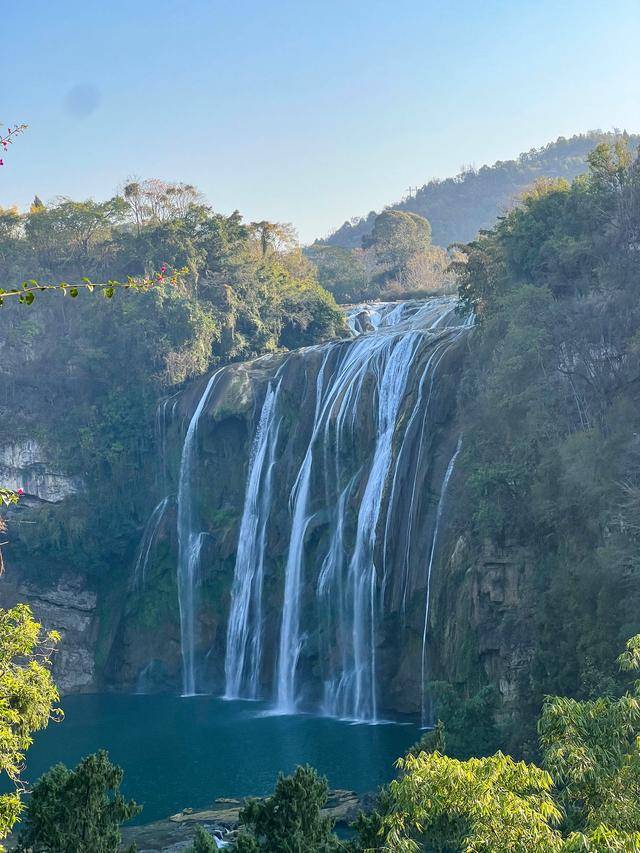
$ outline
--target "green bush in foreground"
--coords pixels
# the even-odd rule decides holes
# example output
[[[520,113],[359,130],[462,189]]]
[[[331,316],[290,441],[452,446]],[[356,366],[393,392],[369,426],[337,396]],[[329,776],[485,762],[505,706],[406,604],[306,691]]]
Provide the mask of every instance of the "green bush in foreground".
[[[41,777],[35,785],[27,806],[24,828],[20,832],[17,850],[21,853],[117,853],[121,842],[120,826],[141,812],[141,807],[132,800],[125,800],[119,790],[123,777],[123,770],[110,762],[106,751],[102,750],[86,757],[72,771],[61,764],[55,765]]]
[[[263,800],[251,800],[240,813],[241,830],[236,847],[237,853],[330,853],[339,849],[339,841],[332,831],[333,824],[330,818],[322,816],[320,809],[326,804],[328,793],[328,781],[309,766],[301,766],[290,776],[279,775],[273,795]]]
[[[402,774],[383,792],[377,812],[358,821],[359,836],[352,849],[362,851],[393,851],[399,853],[472,851],[476,853],[492,853],[505,850],[532,853],[592,851],[639,851],[640,845],[640,681],[619,699],[603,697],[584,702],[562,697],[546,697],[538,726],[543,767],[515,760],[499,751],[490,757],[459,761],[436,750],[444,742],[440,731],[434,752],[414,751],[397,762]],[[633,637],[618,662],[624,672],[640,670],[640,635]]]

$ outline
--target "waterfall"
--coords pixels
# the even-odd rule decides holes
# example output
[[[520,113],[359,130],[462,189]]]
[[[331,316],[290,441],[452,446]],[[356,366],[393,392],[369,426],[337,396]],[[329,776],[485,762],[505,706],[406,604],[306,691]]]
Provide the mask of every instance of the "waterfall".
[[[133,574],[131,587],[136,591],[140,591],[144,589],[146,581],[146,572],[150,554],[158,530],[171,496],[165,496],[156,506],[152,512],[147,522],[139,545]]]
[[[304,558],[304,543],[308,520],[308,505],[313,443],[317,429],[317,424],[322,404],[325,369],[328,355],[328,350],[323,359],[316,381],[314,424],[311,441],[308,446],[291,494],[292,521],[288,553],[285,569],[285,579],[282,617],[276,679],[276,709],[283,714],[295,713],[296,708],[296,672],[302,641],[300,634],[300,604]]]
[[[179,392],[176,393],[161,401],[158,405],[156,411],[155,425],[156,443],[159,455],[158,480],[162,494],[167,494],[167,411],[170,410],[170,417],[173,417],[178,402]]]
[[[204,533],[196,529],[195,511],[193,489],[193,469],[197,460],[196,441],[198,422],[210,394],[222,372],[222,368],[211,375],[188,426],[184,441],[180,464],[177,504],[178,559],[177,570],[178,596],[180,619],[183,696],[193,696],[196,691],[195,655],[195,593],[196,579]]]
[[[293,491],[293,512],[286,568],[277,680],[277,708],[290,713],[296,710],[296,674],[302,643],[299,633],[305,536],[309,522],[309,490],[314,462],[314,444],[323,444],[322,461],[332,454],[338,488],[346,475],[341,469],[341,445],[354,442],[355,417],[366,385],[373,380],[375,388],[375,443],[358,510],[353,550],[349,559],[345,559],[343,540],[347,499],[354,485],[353,480],[339,493],[338,512],[332,518],[333,530],[317,585],[318,618],[330,631],[336,628],[341,651],[339,668],[329,667],[324,688],[324,708],[327,713],[356,720],[376,721],[378,703],[376,677],[376,626],[379,574],[376,558],[377,537],[386,487],[393,461],[393,443],[401,408],[406,395],[417,351],[434,342],[430,328],[441,322],[443,313],[450,314],[453,309],[450,300],[433,300],[426,306],[398,307],[381,313],[376,334],[363,334],[353,341],[334,373],[325,380],[324,368],[318,376],[315,416],[310,440]],[[336,438],[333,455],[329,449],[333,432]],[[406,317],[413,314],[414,323]]]
[[[296,673],[301,644],[299,625],[300,621],[300,600],[302,588],[301,582],[304,558],[304,540],[308,521],[307,512],[312,456],[309,446],[292,494],[294,508],[287,562],[285,568],[285,579],[277,672],[277,684],[276,707],[280,713],[296,713]]]
[[[428,622],[430,599],[431,576],[438,540],[439,529],[448,486],[458,456],[462,446],[462,436],[460,436],[453,454],[446,469],[440,493],[440,497],[438,502],[431,546],[428,563],[423,634],[422,639],[421,664],[421,722],[423,727],[427,725],[426,692],[426,655]]]
[[[430,299],[352,307],[347,318],[354,337],[315,346],[275,359],[253,361],[239,375],[263,390],[262,406],[254,413],[231,587],[224,653],[224,697],[230,699],[272,698],[276,712],[287,714],[316,707],[325,714],[357,721],[376,722],[385,701],[380,682],[381,671],[389,679],[389,661],[380,657],[380,643],[389,639],[389,631],[422,633],[422,658],[416,652],[415,670],[421,667],[423,719],[427,629],[431,578],[447,488],[460,446],[451,457],[440,490],[439,502],[425,530],[424,485],[433,482],[433,462],[452,407],[443,409],[437,390],[444,360],[473,322],[456,320],[456,300],[448,296]],[[220,376],[232,368],[223,368],[211,376],[188,425],[182,450],[177,500],[178,538],[178,584],[184,695],[194,695],[199,685],[195,656],[198,577],[205,529],[196,515],[198,457],[196,440],[199,420]],[[157,520],[149,520],[150,536],[141,543],[139,575],[143,576]],[[426,578],[417,576],[418,546],[425,550]],[[224,423],[227,390],[234,382],[226,384],[216,403]],[[240,385],[236,384],[229,411],[236,405]]]
[[[241,698],[256,699],[259,694],[263,626],[262,595],[264,575],[265,541],[271,501],[272,476],[279,423],[276,418],[278,394],[280,383],[268,387],[262,408],[251,452],[232,588],[225,660],[225,699]]]

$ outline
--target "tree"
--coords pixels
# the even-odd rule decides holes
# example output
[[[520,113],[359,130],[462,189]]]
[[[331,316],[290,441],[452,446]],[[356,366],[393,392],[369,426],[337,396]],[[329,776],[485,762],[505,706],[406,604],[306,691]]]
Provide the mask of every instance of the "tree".
[[[420,850],[441,851],[470,850],[489,853],[499,850],[507,850],[540,853],[558,849],[560,835],[552,825],[560,823],[561,813],[551,797],[552,779],[547,772],[530,764],[518,762],[500,752],[488,758],[460,761],[437,753],[422,753],[399,760],[398,766],[403,773],[402,778],[391,782],[389,788],[394,805],[385,821],[385,845],[398,853],[413,853]]]
[[[275,252],[291,251],[297,244],[297,236],[294,227],[289,223],[274,223],[264,220],[251,223],[251,227],[259,243],[262,256],[265,257],[270,249]]]
[[[141,808],[132,800],[125,800],[119,790],[123,777],[123,770],[110,762],[106,751],[102,750],[86,757],[72,771],[61,764],[55,765],[41,777],[35,785],[27,806],[24,826],[19,835],[17,850],[23,853],[117,853],[121,842],[120,826],[141,812]]]
[[[377,829],[374,849],[411,853],[415,851],[474,851],[478,853],[506,850],[539,853],[550,851],[632,851],[640,849],[640,682],[618,699],[603,697],[585,702],[563,697],[547,697],[539,723],[543,768],[515,760],[499,751],[490,757],[460,761],[436,751],[411,753],[397,762],[402,776],[392,782],[377,814],[360,824],[371,845],[371,828]],[[628,672],[640,670],[640,634],[628,640],[626,652],[618,658],[621,669]],[[437,732],[437,745],[443,746],[442,731]]]
[[[401,282],[410,259],[417,254],[428,251],[431,240],[431,229],[428,221],[417,214],[401,211],[387,210],[377,216],[370,237],[363,238],[363,248],[372,247],[379,265],[388,277],[395,277]]]
[[[193,845],[188,849],[189,853],[213,853],[219,849],[213,838],[202,826],[198,825],[196,827]]]
[[[28,605],[20,604],[8,610],[0,610],[0,769],[5,787],[13,787],[11,792],[0,795],[0,840],[6,837],[21,813],[23,806],[21,797],[24,787],[21,776],[25,753],[31,744],[33,732],[45,728],[52,716],[60,718],[61,712],[54,707],[59,695],[51,676],[51,656],[59,637],[55,632],[45,633],[34,619]]]
[[[319,244],[315,244],[304,251],[307,256],[316,267],[319,283],[335,296],[337,301],[343,303],[353,302],[368,297],[370,290],[370,282],[364,262],[362,250],[354,250]]]
[[[239,853],[329,853],[338,849],[338,841],[332,830],[332,820],[320,813],[328,798],[328,784],[326,778],[320,777],[314,769],[308,766],[299,766],[291,777],[280,774],[273,795],[263,800],[252,800],[240,811],[240,832],[236,848]]]

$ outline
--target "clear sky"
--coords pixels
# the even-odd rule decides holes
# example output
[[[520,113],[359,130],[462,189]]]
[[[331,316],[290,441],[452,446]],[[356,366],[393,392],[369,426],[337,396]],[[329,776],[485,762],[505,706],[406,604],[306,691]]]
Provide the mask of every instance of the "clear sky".
[[[304,241],[324,234],[347,219],[401,198],[407,187],[456,173],[463,164],[492,163],[562,136],[595,128],[640,130],[640,0],[234,0],[9,0],[0,14],[0,122],[28,122],[29,131],[14,144],[0,170],[0,204],[26,206],[35,195],[108,198],[127,176],[154,177],[195,183],[218,212],[240,210],[247,219],[267,218],[294,223]]]

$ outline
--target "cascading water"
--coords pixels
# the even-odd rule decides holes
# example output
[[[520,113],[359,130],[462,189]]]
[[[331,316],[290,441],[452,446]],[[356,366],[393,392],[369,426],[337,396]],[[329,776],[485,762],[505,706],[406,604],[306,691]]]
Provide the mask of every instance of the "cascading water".
[[[428,622],[430,601],[431,581],[432,570],[438,542],[438,535],[444,506],[449,482],[455,466],[456,461],[462,447],[462,436],[460,436],[453,454],[448,464],[443,481],[437,508],[428,565],[425,601],[424,623],[422,639],[421,662],[421,723],[424,728],[427,724],[426,679],[426,659]]]
[[[180,464],[177,503],[178,559],[177,574],[181,640],[183,696],[193,696],[196,690],[195,651],[195,587],[204,532],[197,530],[193,491],[193,471],[197,456],[196,449],[196,438],[199,419],[212,391],[223,370],[218,370],[209,379],[188,426],[184,441]]]
[[[272,476],[279,424],[276,414],[276,406],[279,384],[267,390],[254,440],[250,461],[235,566],[228,625],[225,664],[225,698],[258,699],[263,626],[262,595],[264,576],[265,540],[271,497]]]
[[[279,714],[315,707],[330,715],[361,721],[376,721],[382,703],[379,657],[390,613],[398,614],[398,629],[422,637],[422,657],[414,663],[422,681],[418,705],[425,716],[424,693],[428,610],[431,580],[446,492],[459,448],[449,460],[434,513],[423,496],[426,482],[437,495],[437,472],[433,447],[441,435],[438,375],[472,320],[459,325],[453,298],[440,297],[427,300],[354,307],[347,318],[355,337],[312,347],[270,362],[261,361],[253,376],[264,376],[257,419],[253,420],[249,459],[242,501],[224,650],[224,695],[231,699],[273,698]],[[211,376],[187,428],[181,457],[178,494],[178,575],[184,695],[196,693],[198,678],[195,657],[196,592],[204,523],[195,517],[198,422],[220,376],[231,366]],[[418,595],[423,595],[424,626],[416,611]],[[265,617],[276,606],[280,619]]]
[[[139,545],[131,585],[134,590],[139,591],[143,591],[146,583],[146,573],[152,546],[170,500],[170,496],[165,496],[156,506],[152,512],[148,520]]]

